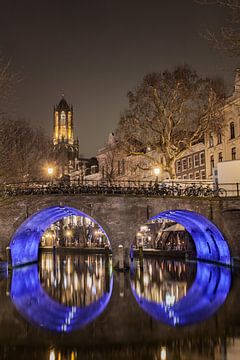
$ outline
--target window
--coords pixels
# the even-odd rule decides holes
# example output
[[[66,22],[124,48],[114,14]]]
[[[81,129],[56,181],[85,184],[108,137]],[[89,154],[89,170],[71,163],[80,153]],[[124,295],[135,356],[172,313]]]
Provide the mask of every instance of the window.
[[[205,164],[205,154],[206,153],[202,152],[200,154],[200,164],[201,166]]]
[[[236,160],[236,147],[233,147],[231,150],[231,156],[232,160]]]
[[[199,166],[199,154],[195,154],[194,157],[194,166],[197,167]]]
[[[117,167],[118,170],[117,171],[118,175],[122,174],[121,173],[121,164],[120,160],[118,160]]]
[[[209,139],[209,147],[213,147],[214,145],[214,141],[213,136],[214,135],[210,134]]]
[[[92,165],[91,168],[91,174],[96,174],[97,172],[97,165]]]
[[[201,179],[204,180],[206,179],[206,174],[205,170],[201,170]]]
[[[102,175],[103,179],[105,176],[105,169],[103,165],[101,169]]]
[[[214,162],[214,155],[211,155],[210,158],[210,174],[212,175],[213,174]]]
[[[179,159],[177,162],[177,173],[180,173],[181,171],[181,162]]]
[[[223,161],[223,157],[222,152],[219,152],[218,157],[218,162],[222,162]]]
[[[188,168],[191,169],[192,167],[192,158],[190,155],[188,158]]]
[[[235,137],[235,129],[234,122],[231,122],[229,126],[230,126],[230,139],[234,139]]]
[[[193,173],[191,173],[190,172],[189,177],[190,180],[193,179]]]
[[[222,134],[219,132],[217,135],[217,144],[221,144],[222,142]]]
[[[126,160],[122,159],[122,173],[124,176],[125,172],[125,161]]]
[[[187,180],[187,175],[186,174],[184,175],[183,176],[184,181],[186,178]]]
[[[187,160],[185,157],[182,161],[183,170],[186,170],[187,168]]]
[[[195,173],[195,178],[196,180],[200,179],[200,175],[199,171]]]

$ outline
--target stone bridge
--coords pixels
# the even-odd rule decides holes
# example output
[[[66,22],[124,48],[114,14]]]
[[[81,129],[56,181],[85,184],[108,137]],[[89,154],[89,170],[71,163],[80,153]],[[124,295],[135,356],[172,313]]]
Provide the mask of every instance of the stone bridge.
[[[140,225],[146,222],[148,219],[168,210],[187,210],[195,212],[202,215],[213,222],[222,233],[228,244],[231,256],[236,257],[240,257],[240,198],[209,198],[165,197],[151,197],[127,195],[84,195],[41,195],[8,197],[0,199],[0,254],[3,259],[6,259],[6,248],[10,243],[16,231],[23,222],[32,215],[41,210],[54,206],[62,208],[69,207],[76,209],[94,218],[105,231],[110,240],[114,258],[116,257],[118,245],[122,244],[125,248],[129,248]],[[41,232],[46,229],[40,229]]]

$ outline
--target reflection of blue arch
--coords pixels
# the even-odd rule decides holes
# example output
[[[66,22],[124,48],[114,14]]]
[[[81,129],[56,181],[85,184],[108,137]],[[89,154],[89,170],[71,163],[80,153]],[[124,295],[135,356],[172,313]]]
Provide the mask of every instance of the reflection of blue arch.
[[[194,241],[196,248],[197,258],[203,260],[207,260],[221,263],[227,265],[231,265],[231,259],[228,244],[219,230],[214,224],[205,217],[197,213],[191,211],[185,210],[176,210],[172,211],[167,211],[163,212],[152,218],[149,220],[154,220],[162,218],[172,220],[184,226],[191,235]]]
[[[172,326],[193,324],[205,320],[214,314],[224,302],[230,289],[231,279],[231,273],[229,268],[199,262],[197,265],[197,273],[193,284],[187,293],[185,297],[181,298],[178,302],[171,306],[167,306],[166,304],[161,304],[146,300],[145,298],[140,297],[132,287],[133,294],[140,306],[145,311],[151,316],[157,320]]]
[[[39,244],[42,236],[45,230],[53,223],[58,221],[64,217],[73,215],[85,217],[90,218],[93,222],[97,223],[94,219],[77,209],[71,207],[63,206],[55,206],[43,209],[26,219],[18,229],[15,233],[11,240],[10,247],[11,248],[12,266],[16,266],[36,261],[38,260],[38,254]],[[105,232],[99,224],[98,224],[101,229],[106,236],[108,238]]]
[[[110,281],[109,292],[105,292],[98,300],[85,307],[70,307],[59,304],[46,293],[41,286],[38,273],[38,265],[37,264],[19,268],[14,270],[12,275],[11,292],[11,298],[18,311],[31,323],[50,330],[61,332],[69,332],[73,330],[76,330],[88,324],[100,315],[106,307],[111,297],[113,284],[113,277],[111,276]]]

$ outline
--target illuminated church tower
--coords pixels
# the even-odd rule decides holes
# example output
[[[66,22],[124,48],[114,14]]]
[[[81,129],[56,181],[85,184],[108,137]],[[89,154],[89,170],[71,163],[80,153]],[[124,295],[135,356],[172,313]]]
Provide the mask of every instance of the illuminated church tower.
[[[74,141],[73,115],[73,105],[70,106],[65,99],[63,94],[62,97],[58,105],[54,105],[54,116],[53,139],[54,153],[56,162],[59,168],[59,175],[69,175],[70,171],[74,166],[75,159],[78,159],[79,155],[79,147],[78,140]]]

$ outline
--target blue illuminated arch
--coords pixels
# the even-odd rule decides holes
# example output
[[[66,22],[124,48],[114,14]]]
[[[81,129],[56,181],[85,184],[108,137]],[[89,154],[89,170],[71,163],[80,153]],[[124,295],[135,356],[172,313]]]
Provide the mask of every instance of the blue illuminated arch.
[[[229,248],[227,243],[223,236],[217,227],[209,220],[205,217],[195,212],[190,211],[186,210],[176,210],[172,211],[166,211],[161,213],[153,217],[149,220],[155,220],[163,218],[171,220],[176,222],[184,226],[185,228],[191,235],[196,247],[197,257],[198,259],[221,263],[227,265],[231,265],[231,258]]]
[[[58,221],[64,217],[73,215],[85,217],[90,219],[94,222],[98,224],[105,236],[109,239],[103,228],[92,218],[79,210],[71,207],[65,206],[53,206],[41,210],[28,218],[22,224],[17,230],[12,238],[10,243],[12,262],[12,267],[17,266],[37,261],[38,259],[38,254],[39,244],[41,240],[43,234],[48,227],[53,223]]]
[[[43,289],[40,283],[38,271],[38,264],[28,266],[19,268],[13,270],[10,295],[13,303],[21,315],[32,324],[49,330],[61,332],[70,332],[79,329],[94,320],[103,312],[110,300],[113,286],[113,276],[110,277],[110,281],[109,292],[105,292],[98,300],[85,307],[71,307],[60,304],[50,297]]]
[[[185,296],[173,305],[169,306],[163,303],[160,304],[146,299],[138,295],[134,288],[132,282],[131,284],[133,295],[142,309],[155,319],[169,325],[174,326],[178,325],[181,326],[193,324],[205,320],[213,315],[225,301],[229,292],[231,283],[231,272],[229,268],[217,266],[212,264],[197,262],[197,273],[193,284]]]

